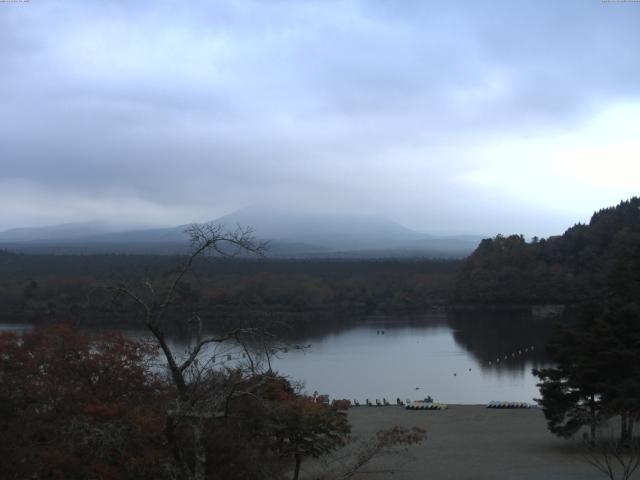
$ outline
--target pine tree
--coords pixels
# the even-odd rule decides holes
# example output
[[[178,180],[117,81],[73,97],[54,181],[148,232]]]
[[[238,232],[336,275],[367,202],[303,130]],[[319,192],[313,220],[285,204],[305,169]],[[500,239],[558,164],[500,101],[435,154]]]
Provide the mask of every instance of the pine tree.
[[[582,310],[578,324],[564,327],[549,344],[548,349],[551,360],[555,362],[556,367],[533,371],[542,380],[539,385],[542,397],[539,401],[547,419],[549,428],[553,433],[565,437],[573,436],[582,426],[591,425],[591,442],[595,441],[596,426],[599,420],[619,416],[621,423],[621,443],[627,443],[632,439],[634,423],[640,419],[640,241],[631,246],[626,242],[619,242],[620,253],[611,269],[606,295],[595,304]]]

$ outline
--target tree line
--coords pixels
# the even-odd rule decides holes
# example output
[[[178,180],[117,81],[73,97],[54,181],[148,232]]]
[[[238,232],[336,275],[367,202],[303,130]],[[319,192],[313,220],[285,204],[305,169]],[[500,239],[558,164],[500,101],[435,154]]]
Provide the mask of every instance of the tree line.
[[[294,260],[199,258],[193,264],[194,276],[184,280],[177,293],[204,313],[206,322],[225,316],[249,315],[278,316],[306,321],[337,316],[382,313],[424,313],[434,305],[443,305],[448,297],[458,262],[439,260],[394,261],[390,260]],[[60,256],[46,255],[29,255],[0,252],[0,321],[41,323],[59,321],[97,325],[134,323],[128,311],[119,310],[112,304],[109,286],[123,279],[153,277],[162,278],[180,261],[179,257],[123,255]]]
[[[614,207],[606,208],[594,213],[588,224],[578,224],[570,228],[561,235],[545,239],[533,238],[528,242],[522,235],[499,236],[483,240],[473,254],[464,261],[454,284],[452,298],[455,303],[486,305],[507,304],[559,304],[580,305],[595,297],[603,297],[608,289],[608,280],[615,266],[633,253],[640,240],[640,198],[634,197]]]

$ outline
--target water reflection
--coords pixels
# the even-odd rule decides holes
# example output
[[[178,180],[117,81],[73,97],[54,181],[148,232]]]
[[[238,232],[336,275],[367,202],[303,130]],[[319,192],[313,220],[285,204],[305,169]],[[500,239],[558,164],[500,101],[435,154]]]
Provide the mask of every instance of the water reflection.
[[[360,321],[310,322],[305,329],[288,331],[284,337],[290,344],[310,346],[303,349],[289,348],[287,352],[270,359],[274,368],[295,381],[303,381],[307,392],[319,391],[335,398],[358,399],[362,404],[366,398],[372,400],[385,398],[393,402],[397,398],[421,399],[429,395],[437,401],[464,404],[485,403],[491,400],[531,401],[539,395],[531,369],[547,365],[544,346],[553,328],[553,322],[536,320],[527,315],[508,313],[449,312],[417,317],[371,317]],[[246,353],[235,344],[210,345],[203,362],[215,362],[219,366],[230,366],[246,360]],[[184,335],[174,335],[171,343],[177,352],[185,352],[192,340]],[[129,337],[140,338],[149,336],[144,330],[124,331]]]
[[[483,368],[507,370],[516,372],[544,365],[547,361],[544,345],[553,331],[554,322],[532,318],[528,313],[517,312],[449,312],[448,317],[448,323],[453,332],[454,338],[458,344],[474,356]]]
[[[311,350],[304,352],[293,352],[276,362],[277,369],[293,378],[305,379],[308,391],[316,390],[341,398],[373,399],[378,398],[422,398],[430,395],[439,401],[451,403],[483,403],[493,400],[514,400],[531,401],[539,395],[531,369],[546,365],[544,345],[552,327],[552,323],[533,320],[527,316],[512,314],[482,314],[465,312],[434,315],[417,318],[376,318],[357,323],[342,331],[329,334],[313,342]]]

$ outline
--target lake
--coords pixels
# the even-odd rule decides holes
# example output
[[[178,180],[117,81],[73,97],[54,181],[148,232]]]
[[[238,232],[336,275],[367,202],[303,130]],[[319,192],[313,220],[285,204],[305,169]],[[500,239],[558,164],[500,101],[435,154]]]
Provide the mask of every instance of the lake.
[[[476,404],[496,400],[531,401],[540,395],[531,369],[549,365],[543,347],[553,327],[551,323],[516,314],[466,314],[443,314],[412,318],[372,318],[335,333],[309,338],[301,338],[301,343],[310,345],[309,349],[290,351],[273,363],[276,369],[294,379],[304,379],[307,392],[327,393],[333,398],[357,399],[364,404],[365,397],[372,400],[385,398],[393,403],[398,396],[402,399],[420,399],[430,395],[436,401],[459,404]]]
[[[543,348],[553,328],[552,322],[534,319],[527,315],[510,312],[443,312],[417,317],[370,317],[363,320],[313,329],[313,333],[300,332],[288,341],[291,345],[305,345],[303,349],[289,348],[272,360],[273,368],[294,381],[303,381],[306,393],[318,392],[336,398],[356,399],[361,402],[385,398],[393,403],[396,398],[416,400],[430,396],[436,401],[454,404],[476,404],[499,400],[532,402],[539,394],[531,369],[549,365]],[[206,352],[222,360],[241,361],[243,351],[227,346],[219,346]],[[184,348],[186,341],[174,340],[173,347]],[[4,324],[0,329],[19,329],[19,325]],[[139,338],[143,333],[128,331],[128,335]]]

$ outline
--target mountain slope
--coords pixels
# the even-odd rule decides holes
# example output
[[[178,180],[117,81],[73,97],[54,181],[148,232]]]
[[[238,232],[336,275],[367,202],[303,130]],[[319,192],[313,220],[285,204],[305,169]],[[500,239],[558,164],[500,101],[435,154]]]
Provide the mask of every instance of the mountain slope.
[[[326,248],[337,250],[355,250],[381,248],[388,248],[425,238],[427,235],[408,229],[397,223],[378,216],[335,214],[310,214],[254,208],[247,208],[219,218],[215,221],[232,228],[236,225],[249,225],[253,227],[258,237],[274,241],[302,243],[321,245]]]

